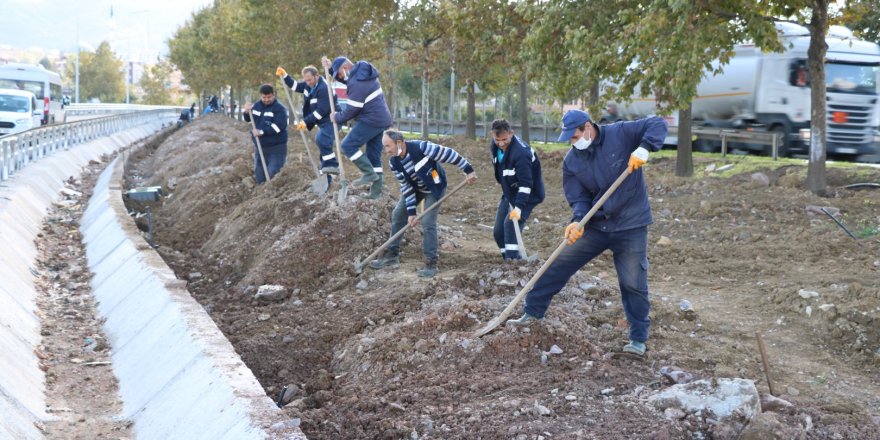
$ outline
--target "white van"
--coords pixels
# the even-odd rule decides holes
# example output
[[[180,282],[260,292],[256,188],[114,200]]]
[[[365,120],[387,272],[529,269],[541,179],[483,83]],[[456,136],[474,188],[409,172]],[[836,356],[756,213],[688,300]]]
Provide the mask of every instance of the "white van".
[[[0,136],[17,133],[41,126],[41,119],[43,115],[42,107],[38,107],[36,97],[32,92],[12,89],[0,89]]]
[[[34,94],[41,105],[42,114],[41,119],[43,125],[56,123],[64,120],[63,115],[63,102],[61,78],[59,74],[47,70],[41,65],[35,65],[16,63],[0,64],[0,88],[29,91]]]

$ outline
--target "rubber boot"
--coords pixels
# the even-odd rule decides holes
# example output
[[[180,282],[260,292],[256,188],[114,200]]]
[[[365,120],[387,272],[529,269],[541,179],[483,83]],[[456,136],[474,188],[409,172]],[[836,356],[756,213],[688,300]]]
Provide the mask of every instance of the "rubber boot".
[[[382,193],[383,179],[381,178],[371,184],[369,194],[361,196],[365,199],[376,199],[380,198]]]
[[[365,186],[379,180],[378,174],[374,171],[373,167],[368,158],[364,155],[363,155],[353,162],[363,174],[360,178],[355,180],[350,183],[351,187]]]

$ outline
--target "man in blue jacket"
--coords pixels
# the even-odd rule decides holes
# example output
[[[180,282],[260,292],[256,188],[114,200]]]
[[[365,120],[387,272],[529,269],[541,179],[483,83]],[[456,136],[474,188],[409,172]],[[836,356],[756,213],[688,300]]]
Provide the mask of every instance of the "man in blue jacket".
[[[343,124],[353,119],[357,121],[354,127],[343,140],[341,146],[342,151],[358,168],[363,175],[352,183],[352,187],[370,184],[370,193],[368,198],[375,199],[381,195],[383,171],[381,161],[383,132],[392,125],[392,117],[387,107],[382,89],[378,79],[378,70],[367,61],[359,61],[355,64],[342,55],[331,62],[326,57],[322,57],[322,63],[329,71],[331,76],[347,85],[348,107],[329,116],[338,124]],[[366,144],[366,158],[359,147]]]
[[[333,149],[334,136],[332,123],[328,117],[331,111],[329,90],[326,82],[319,74],[318,70],[315,66],[309,65],[302,69],[303,81],[296,81],[281,67],[277,68],[276,75],[282,78],[286,85],[294,91],[304,95],[302,111],[303,118],[295,127],[300,131],[310,131],[316,124],[319,128],[316,138],[321,157],[321,171],[326,174],[339,174],[339,164]]]
[[[515,135],[508,121],[501,119],[492,122],[492,132],[493,138],[490,144],[490,150],[496,181],[501,185],[502,193],[497,211],[493,234],[504,260],[521,259],[513,222],[518,221],[521,232],[534,207],[544,200],[545,194],[540,161],[532,148]]]
[[[279,172],[286,162],[287,154],[287,142],[288,138],[287,127],[288,120],[287,109],[275,99],[274,87],[268,84],[263,84],[260,88],[261,99],[253,104],[245,104],[243,117],[246,122],[250,122],[253,116],[255,127],[251,129],[254,145],[255,179],[258,184],[264,183],[267,179],[264,172],[257,147],[257,138],[259,138],[269,175],[269,179]]]
[[[447,186],[446,174],[440,163],[445,163],[458,166],[465,174],[467,183],[472,184],[476,181],[476,175],[473,168],[467,160],[453,149],[426,141],[406,141],[400,132],[393,130],[387,130],[382,139],[384,150],[390,157],[390,168],[400,184],[401,197],[392,212],[391,236],[395,235],[407,222],[412,228],[418,224],[416,207],[423,199],[425,210],[442,198]],[[438,271],[438,242],[437,227],[438,207],[422,217],[423,231],[423,251],[426,263],[425,267],[418,272],[419,277],[428,278],[433,277]],[[377,269],[388,267],[398,267],[399,261],[400,237],[385,250],[382,258],[371,261],[370,268]]]
[[[647,278],[648,263],[647,252],[647,225],[653,223],[644,177],[639,168],[648,160],[648,152],[660,150],[667,131],[665,120],[658,117],[651,117],[635,121],[624,121],[600,127],[593,123],[587,113],[579,110],[571,110],[564,115],[562,132],[558,142],[570,141],[572,145],[563,162],[563,190],[573,213],[570,224],[564,230],[568,244],[527,295],[523,317],[507,322],[513,325],[522,325],[542,319],[554,295],[562,289],[574,273],[605,250],[611,250],[618,278],[624,311],[630,326],[628,343],[622,351],[644,356],[650,323],[649,316],[650,305]],[[616,180],[627,169],[630,174],[588,222],[586,236],[583,228],[578,227],[578,223]]]

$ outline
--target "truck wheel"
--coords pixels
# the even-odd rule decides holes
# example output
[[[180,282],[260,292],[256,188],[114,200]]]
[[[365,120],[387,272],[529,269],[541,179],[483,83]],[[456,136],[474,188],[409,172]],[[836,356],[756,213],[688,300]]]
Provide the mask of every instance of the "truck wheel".
[[[720,144],[715,143],[718,141],[706,139],[698,139],[693,142],[693,151],[708,153],[714,153],[720,151]]]

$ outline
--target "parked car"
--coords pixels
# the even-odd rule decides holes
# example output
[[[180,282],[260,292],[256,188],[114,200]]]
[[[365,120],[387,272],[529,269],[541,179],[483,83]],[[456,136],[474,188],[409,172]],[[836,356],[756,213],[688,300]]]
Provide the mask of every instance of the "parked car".
[[[41,126],[41,121],[43,114],[43,109],[37,106],[36,96],[32,92],[12,89],[0,89],[0,135],[5,135],[18,133]]]

